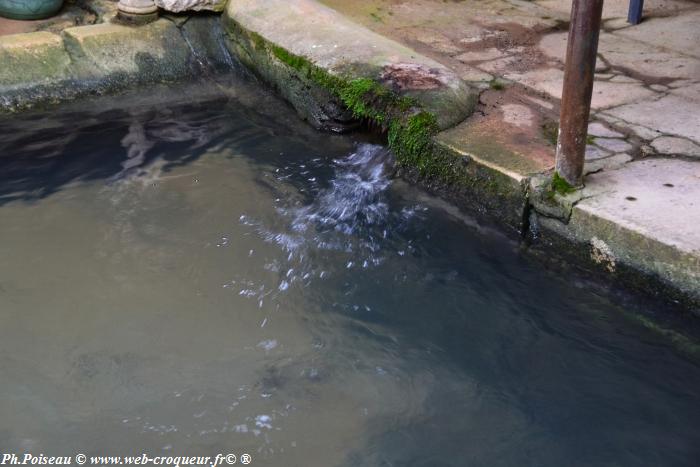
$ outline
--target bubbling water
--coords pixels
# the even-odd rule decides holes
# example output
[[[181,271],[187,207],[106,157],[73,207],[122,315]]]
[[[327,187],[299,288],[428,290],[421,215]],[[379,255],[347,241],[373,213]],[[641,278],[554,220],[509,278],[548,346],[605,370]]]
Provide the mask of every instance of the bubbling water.
[[[336,176],[331,182],[331,186],[319,195],[312,204],[298,209],[290,210],[287,214],[293,218],[291,225],[294,232],[304,233],[315,230],[321,233],[335,231],[347,236],[355,235],[363,231],[371,230],[375,227],[386,222],[389,212],[385,192],[390,183],[387,173],[387,166],[393,162],[390,152],[381,146],[363,144],[358,147],[356,152],[345,159],[334,161]]]
[[[292,284],[300,283],[308,286],[312,278],[323,279],[329,276],[329,272],[320,267],[320,263],[328,263],[317,258],[320,253],[343,255],[345,269],[359,268],[364,269],[382,264],[392,235],[397,233],[424,208],[419,206],[393,211],[389,208],[388,192],[391,182],[390,173],[394,162],[392,154],[385,147],[371,144],[359,144],[354,152],[345,158],[333,160],[334,175],[327,187],[319,189],[314,178],[307,181],[314,191],[311,203],[300,206],[279,206],[276,211],[286,222],[281,229],[273,229],[245,214],[240,217],[240,222],[253,228],[256,233],[267,242],[276,245],[287,254],[285,265],[277,262],[266,264],[267,270],[280,273],[282,277],[274,292],[270,292],[269,286],[248,283],[240,292],[243,296],[254,297],[262,302],[262,298],[287,291]],[[288,181],[290,174],[283,172],[276,177],[279,182]],[[285,168],[298,173],[307,167],[303,165]]]
[[[340,264],[344,270],[373,268],[382,265],[389,254],[402,255],[406,252],[396,246],[405,244],[398,237],[416,216],[428,208],[420,206],[404,207],[399,210],[391,210],[389,204],[389,188],[392,182],[390,175],[394,161],[391,152],[382,146],[362,142],[348,157],[332,160],[333,175],[327,186],[320,188],[315,177],[307,178],[299,192],[310,191],[312,196],[308,204],[277,198],[280,205],[276,207],[277,221],[283,220],[282,225],[276,228],[269,227],[266,223],[244,214],[240,218],[241,223],[252,228],[253,232],[265,241],[276,246],[286,254],[283,261],[275,260],[264,265],[267,271],[277,273],[277,284],[260,284],[239,278],[224,286],[229,288],[234,282],[240,285],[239,294],[258,301],[261,308],[267,299],[275,300],[296,284],[306,288],[315,280],[326,280],[338,271],[328,271],[328,264]],[[308,174],[308,164],[322,167],[328,163],[320,158],[309,162],[288,166],[277,174],[276,180],[286,185],[293,175]],[[408,249],[412,247],[409,240]]]

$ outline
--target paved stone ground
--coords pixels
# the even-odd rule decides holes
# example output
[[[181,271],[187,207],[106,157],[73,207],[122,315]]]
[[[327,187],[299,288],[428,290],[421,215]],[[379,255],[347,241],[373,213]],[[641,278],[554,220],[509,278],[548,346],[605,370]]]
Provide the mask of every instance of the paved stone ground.
[[[632,27],[626,21],[628,0],[606,0],[596,73],[586,161],[587,189],[573,205],[572,215],[585,214],[611,222],[617,230],[627,230],[626,239],[638,234],[649,243],[672,247],[674,254],[690,254],[686,267],[696,284],[700,284],[700,63],[700,2],[696,0],[646,0],[643,23]],[[517,156],[488,161],[501,166],[503,172],[525,176],[553,168],[556,129],[563,78],[563,67],[571,0],[555,0],[321,0],[369,28],[402,42],[456,71],[462,78],[483,90],[478,111],[465,122],[441,135],[452,146],[462,147],[465,153],[483,153],[483,144],[499,145],[505,153]],[[648,247],[649,269],[666,276],[676,274],[660,264],[673,264],[661,250]],[[628,252],[636,248],[620,244],[618,250]],[[587,229],[569,225],[581,233]],[[632,262],[645,263],[641,257]]]
[[[501,129],[511,130],[510,144],[521,146],[524,134],[551,145],[552,133],[546,126],[557,120],[563,77],[563,64],[571,0],[522,1],[518,0],[356,0],[322,0],[327,4],[368,27],[407,44],[457,71],[462,78],[486,90],[482,97],[482,113],[463,125],[474,132],[474,125],[493,128],[494,134],[502,135]],[[596,170],[602,166],[599,160],[623,153],[635,157],[656,154],[700,158],[700,2],[684,0],[647,0],[645,7],[645,21],[633,27],[626,22],[628,0],[605,0],[604,29],[601,35],[594,96],[589,156]],[[544,163],[542,151],[534,147],[531,155],[524,151],[523,155]],[[548,162],[552,163],[554,154],[550,148]]]
[[[63,7],[56,16],[47,19],[26,21],[14,20],[0,17],[0,36],[41,31],[47,31],[57,33],[67,28],[76,26],[93,24],[101,22],[104,16],[116,11],[117,0],[67,0]]]

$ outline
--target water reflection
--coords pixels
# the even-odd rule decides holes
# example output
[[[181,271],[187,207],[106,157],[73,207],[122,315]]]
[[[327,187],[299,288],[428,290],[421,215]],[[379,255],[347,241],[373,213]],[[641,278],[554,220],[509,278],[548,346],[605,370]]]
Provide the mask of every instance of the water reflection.
[[[53,455],[89,454],[209,455],[250,452],[258,464],[286,466],[694,465],[700,444],[700,406],[694,391],[700,381],[698,364],[678,353],[662,338],[627,320],[609,297],[572,276],[563,280],[522,256],[515,244],[386,175],[392,157],[381,147],[312,132],[281,106],[259,113],[233,99],[165,108],[137,107],[110,114],[58,116],[24,122],[28,128],[45,128],[31,137],[17,130],[2,133],[0,235],[0,451],[39,451]],[[18,129],[22,121],[1,124]]]

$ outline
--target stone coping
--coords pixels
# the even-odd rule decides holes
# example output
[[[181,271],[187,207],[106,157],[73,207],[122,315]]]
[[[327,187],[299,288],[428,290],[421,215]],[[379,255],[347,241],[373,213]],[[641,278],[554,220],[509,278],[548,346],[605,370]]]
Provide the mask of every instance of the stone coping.
[[[414,97],[428,110],[436,115],[441,128],[448,128],[462,121],[473,111],[475,92],[451,70],[437,62],[349,20],[344,16],[314,0],[236,0],[228,3],[225,13],[226,18],[233,21],[244,30],[253,31],[263,39],[284,49],[295,56],[302,57],[328,73],[348,79],[365,78],[375,80],[403,95]]]
[[[0,112],[12,112],[42,104],[59,102],[83,95],[102,94],[128,88],[135,85],[194,79],[202,74],[200,59],[194,55],[191,47],[197,46],[212,67],[230,67],[231,60],[222,44],[220,22],[216,17],[194,17],[179,25],[167,19],[160,19],[144,26],[136,27],[107,23],[66,28],[59,34],[44,31],[0,36]]]

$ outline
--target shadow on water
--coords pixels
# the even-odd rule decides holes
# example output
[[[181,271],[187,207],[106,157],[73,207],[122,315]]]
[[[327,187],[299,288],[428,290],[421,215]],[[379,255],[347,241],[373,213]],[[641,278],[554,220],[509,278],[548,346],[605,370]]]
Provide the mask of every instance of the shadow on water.
[[[467,234],[461,241],[455,237],[460,219],[436,214],[435,205],[401,228],[400,217],[389,219],[399,204],[412,204],[411,195],[398,204],[395,191],[372,193],[373,210],[351,210],[348,223],[341,201],[356,200],[352,205],[362,209],[364,196],[346,193],[342,165],[336,169],[335,184],[321,190],[314,203],[297,210],[278,210],[288,216],[288,233],[311,231],[311,245],[328,245],[330,239],[343,238],[346,227],[366,241],[374,239],[369,245],[352,244],[353,258],[381,259],[365,268],[347,264],[347,273],[337,271],[326,294],[316,297],[323,307],[349,318],[347,334],[360,336],[382,350],[386,362],[381,367],[365,368],[359,356],[354,356],[350,344],[342,351],[349,366],[395,381],[407,403],[400,414],[374,416],[368,425],[367,443],[347,457],[347,466],[578,465],[691,465],[692,453],[677,450],[678,434],[697,424],[698,410],[693,389],[700,383],[697,360],[677,361],[680,352],[663,336],[648,332],[628,315],[654,306],[647,302],[615,302],[611,293],[574,274],[561,278],[516,253],[517,247],[500,236]],[[306,251],[301,241],[255,227],[262,236],[288,252]],[[281,268],[304,272],[291,254]],[[356,174],[355,188],[373,178]],[[397,362],[406,360],[414,367],[410,371]],[[386,204],[387,208],[377,219],[373,215]],[[388,225],[392,229],[388,238],[381,233]],[[411,258],[397,267],[397,257]],[[384,284],[379,295],[376,284]],[[328,334],[320,327],[318,336]]]
[[[0,116],[0,205],[14,201],[31,201],[45,198],[74,183],[102,180],[112,181],[152,164],[157,159],[162,159],[164,172],[193,162],[206,153],[221,147],[240,148],[244,152],[257,153],[256,148],[265,143],[267,152],[270,140],[283,135],[286,141],[329,140],[335,136],[316,133],[290,112],[288,106],[243,77],[235,77],[232,82],[219,78],[195,84],[156,88],[129,94],[82,101],[56,109],[31,111],[17,116]]]

